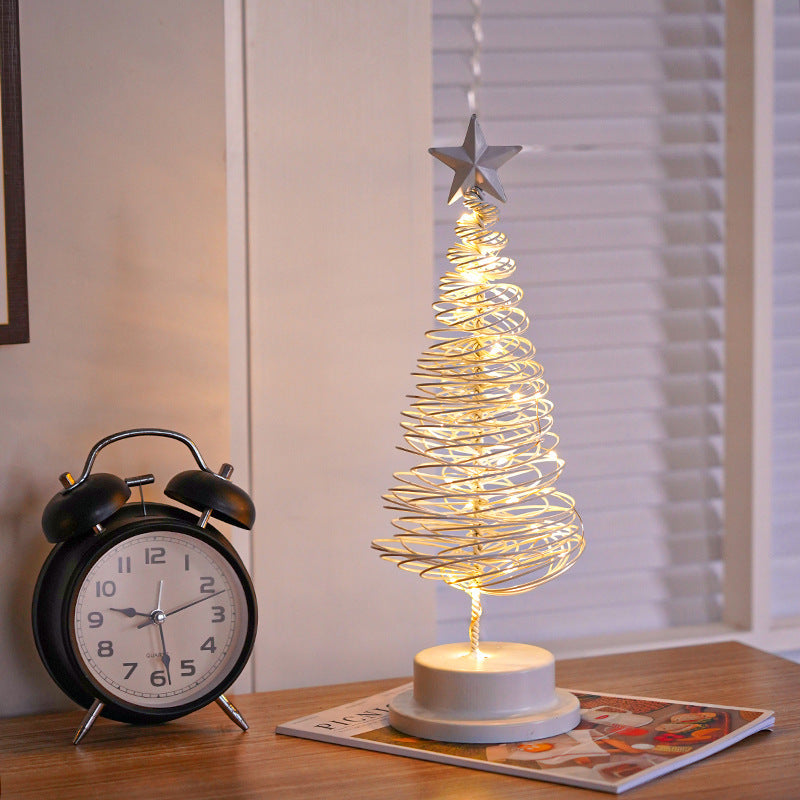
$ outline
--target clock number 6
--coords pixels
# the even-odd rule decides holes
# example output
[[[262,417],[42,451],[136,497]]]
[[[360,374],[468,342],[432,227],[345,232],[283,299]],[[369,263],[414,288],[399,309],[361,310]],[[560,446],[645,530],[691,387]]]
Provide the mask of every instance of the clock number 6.
[[[155,687],[162,687],[167,684],[167,679],[166,674],[164,670],[156,670],[151,673],[150,678],[150,683]]]

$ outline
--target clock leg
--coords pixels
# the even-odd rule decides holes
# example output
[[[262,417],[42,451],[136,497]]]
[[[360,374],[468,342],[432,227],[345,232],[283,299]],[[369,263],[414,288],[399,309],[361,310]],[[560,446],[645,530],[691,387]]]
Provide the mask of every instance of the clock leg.
[[[244,731],[247,731],[249,727],[244,718],[238,710],[224,695],[220,695],[216,700],[216,702],[229,718]]]
[[[77,745],[88,732],[105,705],[99,700],[95,700],[91,707],[90,707],[73,739],[73,744]]]

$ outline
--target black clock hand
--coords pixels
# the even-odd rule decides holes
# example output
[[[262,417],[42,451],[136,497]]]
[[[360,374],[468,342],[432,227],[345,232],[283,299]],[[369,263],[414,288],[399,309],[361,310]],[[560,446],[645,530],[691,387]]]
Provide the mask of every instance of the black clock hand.
[[[135,616],[151,617],[151,614],[141,612],[137,611],[131,607],[125,608],[112,608],[108,609],[110,610],[125,614],[127,617],[131,618]],[[160,581],[159,586],[156,610],[160,610],[160,598],[163,585],[163,581]]]
[[[167,652],[163,629],[163,625],[159,623],[158,627],[160,635],[162,647],[162,661],[164,664],[166,671],[168,683],[171,685],[171,679],[169,665],[171,659]]]
[[[132,608],[111,608],[108,610],[119,612],[124,614],[129,617],[140,616],[149,617],[150,615],[146,613],[139,612]]]
[[[160,579],[159,584],[156,609],[151,617],[157,622],[162,646],[162,661],[165,667],[168,682],[171,686],[171,677],[169,668],[170,658],[167,652],[163,627],[163,622],[166,616],[161,607],[161,601],[164,581]]]
[[[203,602],[216,596],[226,591],[223,589],[188,603],[165,613],[165,616],[168,617],[199,603]],[[155,622],[152,618],[147,621],[139,624],[137,628],[141,629]]]
[[[180,611],[214,597],[226,591],[223,589],[207,595],[199,599],[190,602],[172,610],[166,613],[167,618],[168,617],[173,615]]]

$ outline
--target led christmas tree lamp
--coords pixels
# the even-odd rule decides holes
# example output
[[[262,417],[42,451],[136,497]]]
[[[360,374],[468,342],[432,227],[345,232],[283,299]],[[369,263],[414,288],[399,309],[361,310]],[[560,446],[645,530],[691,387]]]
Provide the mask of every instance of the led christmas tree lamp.
[[[496,170],[522,148],[515,146],[489,147],[473,114],[462,147],[430,149],[432,154],[456,171],[448,202],[462,198],[465,210],[454,227],[459,241],[447,251],[452,268],[441,280],[439,300],[433,305],[439,327],[426,334],[433,342],[418,360],[417,392],[404,416],[405,451],[424,459],[409,471],[394,474],[398,483],[385,497],[389,508],[401,515],[392,521],[399,533],[371,543],[382,557],[425,578],[439,579],[471,596],[469,643],[439,645],[419,652],[414,661],[414,688],[399,695],[390,703],[390,722],[395,728],[417,737],[454,742],[491,743],[533,740],[572,730],[580,720],[578,700],[555,686],[555,659],[546,649],[525,644],[478,641],[482,594],[504,595],[525,592],[567,570],[583,551],[583,527],[572,498],[555,488],[565,462],[556,453],[557,442],[542,367],[534,359],[535,349],[523,335],[529,320],[519,305],[522,289],[504,281],[515,269],[514,260],[500,255],[507,237],[491,229],[499,217],[497,208],[483,200],[484,192],[506,201]]]

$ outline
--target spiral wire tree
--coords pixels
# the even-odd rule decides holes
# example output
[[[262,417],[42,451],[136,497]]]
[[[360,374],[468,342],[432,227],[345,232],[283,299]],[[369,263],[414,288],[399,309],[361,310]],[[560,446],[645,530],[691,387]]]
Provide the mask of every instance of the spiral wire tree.
[[[422,457],[420,464],[394,476],[399,483],[384,496],[388,508],[401,515],[392,521],[400,533],[371,543],[381,557],[425,578],[438,579],[471,595],[470,650],[478,658],[481,594],[504,595],[525,592],[569,569],[584,549],[583,526],[572,497],[555,489],[565,463],[557,453],[548,388],[531,342],[523,336],[530,322],[521,307],[522,289],[505,281],[515,270],[514,260],[501,254],[508,237],[492,229],[500,217],[497,208],[483,200],[483,190],[505,199],[494,168],[515,154],[519,148],[489,148],[473,115],[463,147],[430,151],[456,170],[450,202],[461,195],[465,210],[454,227],[458,241],[446,253],[453,268],[440,281],[440,297],[433,306],[439,327],[425,334],[433,342],[418,359],[417,391],[402,423],[406,445],[398,449]],[[491,152],[512,149],[511,155]]]

